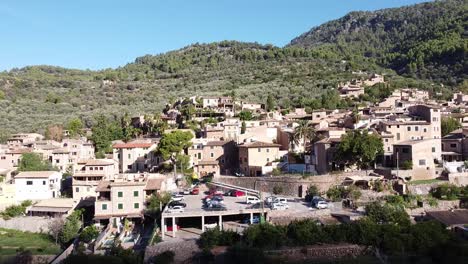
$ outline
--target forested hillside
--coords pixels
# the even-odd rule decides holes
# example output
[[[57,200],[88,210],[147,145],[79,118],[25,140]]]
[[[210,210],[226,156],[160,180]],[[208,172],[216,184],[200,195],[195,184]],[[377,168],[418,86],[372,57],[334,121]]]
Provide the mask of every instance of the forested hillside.
[[[195,44],[179,50],[157,55],[146,55],[120,68],[97,71],[67,69],[50,66],[32,66],[0,73],[0,138],[7,133],[42,131],[50,124],[63,124],[74,117],[80,117],[89,127],[97,114],[121,116],[126,112],[130,115],[150,113],[154,114],[175,98],[196,95],[212,95],[235,94],[237,98],[264,103],[269,94],[274,96],[276,105],[283,108],[295,107],[324,108],[348,107],[360,102],[344,101],[340,100],[335,88],[339,82],[366,76],[352,74],[359,71],[385,74],[390,86],[395,87],[411,86],[429,89],[433,92],[448,91],[461,79],[465,78],[465,62],[466,38],[462,33],[466,26],[465,14],[461,13],[461,1],[426,4],[400,9],[413,10],[400,15],[393,9],[374,12],[355,12],[339,20],[330,22],[294,40],[292,45],[283,48],[260,44],[229,41],[207,44]],[[386,65],[402,73],[406,73],[409,58],[402,51],[406,49],[412,50],[407,54],[420,54],[416,66],[407,77],[401,77]],[[424,50],[425,44],[433,42],[417,42],[425,33],[445,51],[436,56]],[[441,19],[431,24],[438,29],[433,33],[431,26],[423,27],[421,23],[428,24],[435,17],[434,12],[439,12]],[[440,10],[447,5],[454,7],[449,16]],[[418,18],[410,15],[416,9],[420,10]],[[453,38],[446,41],[442,34],[450,34]],[[426,79],[435,75],[437,82]],[[463,45],[463,55],[457,47]],[[444,81],[446,85],[443,89],[439,81]],[[416,33],[420,26],[423,33]],[[390,23],[386,17],[393,17]]]
[[[459,83],[467,78],[468,66],[466,59],[466,55],[468,48],[468,0],[449,0],[447,1],[438,1],[391,9],[386,9],[373,12],[352,12],[341,18],[314,28],[295,39],[291,41],[291,46],[312,48],[321,47],[330,49],[351,59],[357,56],[363,56],[374,60],[382,66],[392,68],[400,74],[425,79],[430,79],[452,85]]]

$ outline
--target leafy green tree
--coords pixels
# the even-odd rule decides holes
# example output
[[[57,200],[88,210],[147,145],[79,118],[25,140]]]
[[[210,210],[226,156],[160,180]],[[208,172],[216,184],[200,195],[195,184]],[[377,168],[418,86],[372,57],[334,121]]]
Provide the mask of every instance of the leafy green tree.
[[[452,184],[446,183],[447,184],[442,184],[435,187],[431,189],[430,194],[434,197],[444,200],[454,200],[458,199],[465,190],[457,186]]]
[[[112,151],[111,146],[111,141],[121,139],[124,137],[122,129],[120,123],[115,121],[116,120],[111,120],[103,115],[98,115],[100,116],[95,117],[95,123],[92,127],[92,134],[91,139],[95,144],[96,152],[107,153]]]
[[[52,165],[48,162],[44,160],[43,160],[41,155],[36,153],[25,153],[21,155],[20,163],[19,161],[18,171],[48,171],[53,170],[53,169]]]
[[[0,100],[5,100],[6,97],[4,92],[0,90]]]
[[[174,166],[174,170],[176,170],[177,159],[183,151],[192,145],[191,139],[193,138],[193,134],[191,132],[187,131],[176,130],[169,133],[163,134],[158,146],[157,152],[162,155],[164,160],[171,160]]]
[[[449,117],[447,118],[442,118],[441,121],[441,132],[442,136],[444,136],[457,129],[461,128],[461,125],[459,121],[453,118]]]
[[[151,195],[147,202],[147,206],[146,209],[148,214],[153,215],[157,215],[160,211],[160,209],[167,204],[171,200],[171,196],[170,193],[164,192],[163,193],[159,193]]]
[[[365,209],[367,216],[373,221],[377,223],[394,224],[404,226],[410,226],[410,221],[409,216],[404,209],[404,207],[396,205],[388,204],[383,204],[383,205],[378,202],[373,202],[367,205],[366,205]]]
[[[367,131],[354,130],[347,133],[341,137],[341,141],[338,146],[335,155],[336,159],[347,166],[356,165],[361,168],[368,168],[371,163],[374,163],[377,156],[383,154],[383,143],[381,139],[376,135],[367,133]]]
[[[77,118],[72,118],[68,123],[66,127],[71,137],[75,137],[81,135],[82,133],[83,127],[84,127],[82,122],[81,119]]]
[[[244,110],[240,112],[239,113],[239,119],[243,121],[248,121],[253,119],[253,116],[251,111]]]
[[[267,98],[266,105],[266,110],[269,112],[274,110],[276,104],[275,103],[273,96],[270,93]]]
[[[77,237],[82,224],[81,220],[82,210],[75,210],[72,214],[67,217],[59,236],[59,241],[63,247],[65,247],[76,237]]]
[[[94,224],[89,226],[85,227],[81,233],[80,234],[79,239],[84,242],[87,243],[91,242],[92,240],[97,238],[100,232],[99,231]]]
[[[314,184],[313,184],[309,186],[306,192],[306,195],[305,200],[307,201],[311,201],[314,196],[319,196],[320,194],[319,188]]]
[[[287,240],[286,227],[276,226],[266,223],[263,224],[253,225],[244,231],[243,236],[245,244],[250,247],[268,249],[272,249],[277,248],[285,244]]]

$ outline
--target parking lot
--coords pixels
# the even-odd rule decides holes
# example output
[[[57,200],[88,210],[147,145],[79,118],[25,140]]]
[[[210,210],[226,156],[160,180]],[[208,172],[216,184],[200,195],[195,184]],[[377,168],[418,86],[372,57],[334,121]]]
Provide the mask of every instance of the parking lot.
[[[224,196],[224,200],[225,210],[208,210],[203,207],[203,199],[208,195],[200,190],[200,193],[196,195],[184,194],[182,202],[187,204],[183,211],[172,211],[167,208],[162,212],[162,222],[164,226],[162,234],[163,239],[166,233],[172,239],[198,236],[208,228],[221,228],[226,227],[226,222],[236,223],[240,223],[250,219],[250,221],[263,215],[267,221],[276,222],[273,220],[278,219],[300,217],[318,217],[326,215],[330,216],[330,209],[325,209],[319,210],[310,207],[310,204],[301,199],[287,198],[288,209],[284,210],[271,210],[267,203],[261,203],[254,205],[246,203],[246,196],[236,197]],[[264,197],[270,195],[266,193]]]

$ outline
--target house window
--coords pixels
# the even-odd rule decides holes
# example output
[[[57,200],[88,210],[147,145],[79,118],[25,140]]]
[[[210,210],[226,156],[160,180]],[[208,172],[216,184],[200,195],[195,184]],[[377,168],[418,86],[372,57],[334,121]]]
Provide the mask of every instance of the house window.
[[[214,146],[210,146],[210,149],[214,149]]]
[[[27,181],[26,184],[29,185],[33,185],[33,181]]]
[[[407,131],[411,131],[411,127],[409,125],[407,128]]]
[[[132,169],[132,165],[128,165],[127,167],[128,169]]]
[[[77,152],[72,152],[72,155],[76,156],[77,154]]]
[[[415,131],[418,131],[419,129],[419,127],[417,126],[415,126]]]
[[[258,152],[261,152],[261,148],[258,148]]]
[[[89,167],[89,168],[92,172],[93,168],[93,167]]]
[[[214,153],[210,153],[210,157],[213,158],[214,157]]]
[[[46,181],[43,181],[43,185],[46,185]]]
[[[139,209],[139,203],[134,203],[134,209]]]
[[[266,152],[269,153],[269,148],[268,149],[267,147]]]
[[[453,143],[451,144],[450,145],[451,148],[456,148],[457,146],[457,145]]]
[[[436,152],[436,148],[434,147],[432,147],[432,151],[433,153]]]
[[[79,191],[79,187],[76,187],[75,190],[76,193],[80,192]]]
[[[7,158],[4,156],[2,156],[1,159],[4,160]]]
[[[99,167],[100,170],[103,170],[103,167]]]
[[[101,210],[107,210],[107,204],[102,204],[101,208],[103,209]]]
[[[397,125],[397,128],[400,128],[400,125]]]
[[[123,204],[121,203],[118,204],[118,209],[121,210],[123,209]]]
[[[267,162],[269,162],[269,158],[267,158]]]
[[[422,159],[423,160],[419,160],[419,165],[421,166],[425,166],[426,164],[426,160]]]
[[[201,153],[198,153],[198,159],[201,159]]]
[[[390,151],[390,147],[389,148],[388,146],[387,151]]]
[[[134,191],[134,193],[133,191],[134,197],[138,197],[139,196],[139,192],[138,191]]]
[[[121,198],[123,197],[123,192],[119,191],[118,193],[118,197]]]
[[[423,132],[427,132],[427,128],[425,128],[424,127]]]
[[[131,159],[131,154],[128,154],[128,159]]]

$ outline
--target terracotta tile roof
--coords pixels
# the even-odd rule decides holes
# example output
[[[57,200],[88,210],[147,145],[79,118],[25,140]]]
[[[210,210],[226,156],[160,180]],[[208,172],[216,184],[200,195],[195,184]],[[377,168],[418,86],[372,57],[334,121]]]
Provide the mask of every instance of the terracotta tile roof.
[[[26,149],[15,149],[9,150],[5,153],[8,154],[19,154],[28,153],[32,152],[32,150],[28,148]]]
[[[97,187],[96,188],[96,192],[109,192],[110,190],[110,181],[100,181]]]
[[[442,223],[447,226],[458,225],[463,225],[468,224],[468,210],[454,210],[452,211],[435,211],[427,212],[427,215],[432,218]]]
[[[114,162],[109,160],[103,159],[93,159],[86,161],[85,165],[88,166],[104,166],[113,165],[114,163]]]
[[[133,143],[129,142],[131,143],[118,143],[113,145],[113,148],[118,148],[116,149],[123,148],[147,148],[151,147],[154,143]]]
[[[239,145],[239,148],[254,148],[271,147],[278,147],[278,148],[282,145],[272,143],[256,141],[254,142],[250,142],[244,143]]]
[[[205,144],[208,146],[222,146],[228,143],[230,141],[210,141]]]
[[[15,179],[22,178],[48,178],[54,174],[59,173],[55,171],[25,171],[27,172],[22,172],[17,175],[14,177]]]
[[[157,179],[152,178],[154,179],[148,179],[147,182],[146,186],[144,190],[160,190],[163,182],[164,182],[164,179],[160,178],[155,178]]]

